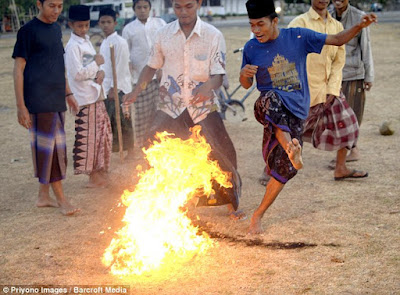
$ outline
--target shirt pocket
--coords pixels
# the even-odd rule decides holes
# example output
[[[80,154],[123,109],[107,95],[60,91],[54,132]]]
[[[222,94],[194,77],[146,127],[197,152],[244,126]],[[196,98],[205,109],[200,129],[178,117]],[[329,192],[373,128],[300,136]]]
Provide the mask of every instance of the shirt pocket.
[[[204,82],[208,80],[209,76],[210,69],[209,60],[208,56],[205,54],[195,54],[195,55],[192,59],[190,65],[191,65],[190,69],[191,79],[200,82]]]

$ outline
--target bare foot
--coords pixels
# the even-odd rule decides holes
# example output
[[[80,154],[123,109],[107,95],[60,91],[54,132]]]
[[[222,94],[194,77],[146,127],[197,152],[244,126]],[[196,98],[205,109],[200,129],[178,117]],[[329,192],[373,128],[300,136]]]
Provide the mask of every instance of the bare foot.
[[[240,221],[245,220],[247,219],[247,215],[242,211],[240,210],[236,210],[238,211],[232,211],[228,213],[230,218],[231,219],[236,221]]]
[[[254,235],[262,234],[263,233],[263,229],[261,225],[261,218],[258,217],[253,214],[248,232],[249,234]]]
[[[48,193],[39,193],[37,203],[36,201],[36,206],[39,207],[59,207],[59,205],[56,200],[52,199],[49,195]]]
[[[303,168],[303,164],[301,152],[302,150],[301,146],[299,142],[296,138],[293,138],[291,143],[290,141],[287,146],[287,153],[290,160],[292,164],[296,170],[299,170]]]
[[[357,147],[354,147],[346,157],[346,162],[349,162],[358,161],[360,157],[359,151]]]
[[[107,173],[97,172],[93,172],[89,177],[89,181],[87,185],[86,184],[86,188],[103,188],[107,187],[109,183],[108,178],[109,177],[105,174]]]
[[[76,213],[80,212],[80,208],[77,208],[72,205],[67,201],[62,202],[64,203],[59,203],[60,209],[60,211],[63,215],[68,216],[74,215]]]

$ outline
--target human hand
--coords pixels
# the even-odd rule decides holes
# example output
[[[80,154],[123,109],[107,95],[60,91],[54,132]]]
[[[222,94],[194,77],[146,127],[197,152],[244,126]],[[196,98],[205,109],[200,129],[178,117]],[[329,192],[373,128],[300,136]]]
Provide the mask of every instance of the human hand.
[[[193,97],[191,101],[189,101],[193,104],[197,104],[211,99],[214,95],[212,90],[208,84],[209,83],[205,83],[193,91]]]
[[[72,95],[70,95],[66,97],[66,101],[68,105],[70,113],[73,113],[71,114],[75,115],[77,114],[79,110],[79,106],[74,96]]]
[[[242,76],[248,78],[253,78],[253,76],[257,73],[258,67],[259,66],[247,64],[241,69],[240,74]]]
[[[94,59],[97,65],[99,66],[103,64],[104,64],[105,60],[104,62],[104,57],[100,54],[96,54],[94,57]]]
[[[101,70],[97,72],[95,79],[94,79],[97,84],[101,85],[103,83],[105,75],[105,72],[102,70]]]
[[[124,106],[128,106],[136,101],[137,97],[137,96],[134,92],[130,92],[130,93],[124,95],[122,101],[123,99],[123,101],[122,105]]]
[[[373,83],[371,82],[364,82],[364,88],[366,91],[370,91],[371,87],[372,89]]]
[[[365,15],[364,15],[360,23],[359,24],[360,27],[363,28],[367,27],[371,24],[373,23],[377,23],[377,18],[376,14],[372,13],[369,14]]]
[[[18,120],[19,124],[27,129],[29,129],[32,127],[32,123],[31,121],[29,112],[25,105],[21,107],[19,107],[17,108],[17,112]]]
[[[332,103],[335,98],[335,96],[331,94],[327,94],[326,99],[325,105],[328,105]]]

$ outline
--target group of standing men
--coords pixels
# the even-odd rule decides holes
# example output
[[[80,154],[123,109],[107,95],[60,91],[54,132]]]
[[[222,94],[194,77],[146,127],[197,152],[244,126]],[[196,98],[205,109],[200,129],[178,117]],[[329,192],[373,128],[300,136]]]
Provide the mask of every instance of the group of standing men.
[[[167,25],[159,19],[149,17],[151,5],[150,0],[134,0],[133,4],[137,19],[123,28],[122,35],[128,42],[134,88],[117,89],[125,109],[135,102],[135,125],[136,137],[141,146],[146,144],[145,140],[160,131],[168,131],[184,139],[190,135],[189,127],[200,125],[204,136],[212,149],[211,157],[218,161],[223,170],[230,172],[233,188],[215,187],[216,205],[227,204],[229,215],[236,219],[245,219],[245,214],[238,210],[241,187],[241,180],[238,173],[235,149],[218,112],[218,100],[214,93],[222,84],[226,62],[226,45],[222,33],[199,18],[197,12],[201,6],[202,0],[172,0],[173,8],[178,20]],[[255,116],[264,126],[263,153],[271,179],[268,183],[263,200],[253,215],[249,233],[261,233],[261,217],[278,195],[288,180],[292,178],[303,165],[301,154],[303,127],[308,116],[313,88],[309,91],[306,62],[308,53],[319,53],[328,45],[340,46],[347,42],[376,20],[374,15],[363,16],[350,28],[341,32],[317,32],[303,28],[279,29],[273,1],[250,0],[246,3],[251,29],[256,37],[245,44],[240,81],[245,88],[252,86],[254,76],[261,94],[255,105]],[[40,185],[38,206],[60,206],[63,214],[72,215],[78,210],[66,201],[62,193],[61,180],[65,178],[66,163],[64,121],[65,101],[79,114],[89,105],[78,105],[69,85],[77,75],[70,75],[67,62],[67,79],[64,75],[64,63],[60,29],[54,24],[62,9],[63,0],[38,0],[39,14],[32,22],[36,24],[36,28],[26,27],[19,35],[30,29],[37,38],[31,43],[18,37],[13,56],[16,60],[14,73],[19,123],[30,130],[34,162]],[[88,63],[92,65],[91,74],[82,80],[99,85],[95,87],[109,99],[115,99],[112,94],[113,84],[103,60],[94,53]],[[53,54],[58,66],[54,67],[52,63],[43,68],[44,76],[37,72],[37,64],[49,57],[45,54]],[[347,170],[339,174],[335,173],[336,180],[352,177],[366,177],[367,173]],[[107,32],[107,22],[100,13],[100,26],[106,34],[105,44],[111,44],[114,31]],[[339,92],[328,92],[325,85],[320,103],[324,104],[330,93],[340,103]],[[76,127],[85,127],[86,123],[82,115],[77,117]],[[50,184],[56,194],[57,202],[51,199],[49,193]],[[54,33],[53,43],[48,43],[46,30]],[[352,143],[343,147],[353,148],[358,134],[358,128]],[[75,146],[83,137],[77,132]],[[129,126],[130,115],[125,112],[125,118]],[[82,160],[74,152],[74,162]],[[79,42],[88,41],[83,33]],[[41,120],[42,113],[49,117]],[[35,164],[41,161],[45,163],[40,166]],[[39,176],[46,170],[46,177]],[[126,128],[125,134],[131,132]]]

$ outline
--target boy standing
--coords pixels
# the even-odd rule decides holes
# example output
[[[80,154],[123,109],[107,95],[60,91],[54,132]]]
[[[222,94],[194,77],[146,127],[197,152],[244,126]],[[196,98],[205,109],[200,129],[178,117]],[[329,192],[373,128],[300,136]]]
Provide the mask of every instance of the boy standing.
[[[76,132],[74,150],[74,174],[89,174],[89,182],[87,187],[103,187],[107,185],[107,176],[111,155],[112,135],[110,121],[104,103],[102,85],[104,75],[99,66],[104,63],[104,58],[99,54],[97,54],[90,41],[87,33],[89,29],[90,19],[89,7],[84,5],[76,5],[69,8],[69,25],[72,30],[70,39],[66,46],[65,53],[66,68],[72,91],[74,92],[79,105],[79,112],[76,116],[75,127]]]
[[[255,234],[262,234],[261,220],[265,212],[274,201],[282,190],[287,182],[297,174],[297,170],[301,169],[303,165],[301,155],[302,136],[304,121],[307,117],[310,103],[309,90],[307,81],[306,60],[309,53],[320,53],[324,44],[339,46],[347,42],[360,31],[376,20],[375,14],[369,15],[364,17],[361,22],[350,29],[334,35],[329,35],[302,28],[279,29],[273,0],[248,0],[246,4],[251,30],[256,37],[247,42],[244,48],[242,68],[240,74],[240,83],[246,89],[252,86],[255,75],[257,82],[257,87],[261,94],[254,106],[255,117],[264,127],[264,133],[262,150],[268,173],[271,177],[267,184],[266,191],[259,207],[254,211],[248,233]]]
[[[63,0],[40,0],[36,2],[40,13],[19,30],[12,57],[15,59],[14,68],[14,84],[19,124],[28,129],[31,137],[32,155],[35,173],[40,183],[36,207],[60,207],[61,214],[72,215],[80,210],[72,205],[64,195],[62,181],[66,176],[67,157],[66,152],[66,143],[64,127],[65,120],[66,102],[75,114],[78,110],[78,106],[65,77],[65,68],[63,56],[62,32],[57,20],[63,8]],[[56,197],[56,201],[51,198],[49,193],[50,185]]]
[[[114,89],[113,75],[110,50],[110,45],[114,46],[115,61],[117,76],[118,96],[116,99],[119,101],[118,106],[122,104],[122,96],[128,93],[132,90],[130,70],[129,67],[129,50],[127,41],[116,33],[115,28],[117,24],[115,11],[109,8],[101,10],[99,14],[99,25],[106,37],[103,41],[100,48],[100,53],[105,59],[105,63],[101,67],[105,74],[103,86],[107,98],[104,102],[110,119],[113,135],[113,151],[115,152],[119,150],[117,129],[117,124],[115,112]],[[134,144],[133,135],[132,120],[123,116],[122,108],[120,107],[121,121],[123,144],[123,148],[128,151],[127,157],[133,158],[133,150]]]
[[[128,41],[130,52],[130,58],[132,70],[132,80],[133,84],[137,84],[140,73],[146,64],[149,58],[151,49],[154,43],[156,32],[166,24],[162,18],[150,17],[151,5],[150,0],[133,0],[133,9],[137,18],[125,26],[122,32],[122,37]],[[134,104],[135,112],[135,145],[137,149],[141,149],[145,143],[146,137],[155,114],[156,108],[156,102],[158,98],[159,92],[158,82],[155,75],[150,82],[146,86],[140,94]]]

